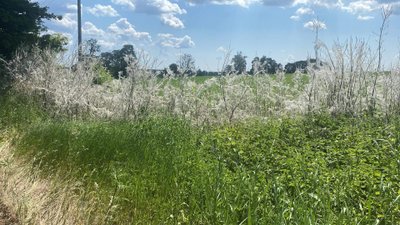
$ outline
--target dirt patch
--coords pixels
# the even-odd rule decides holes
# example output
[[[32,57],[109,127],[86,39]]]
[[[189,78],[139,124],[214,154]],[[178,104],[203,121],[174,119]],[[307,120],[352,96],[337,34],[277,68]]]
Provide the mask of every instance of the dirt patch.
[[[0,202],[0,225],[17,225],[18,223],[17,219],[11,214],[9,210],[4,204]]]

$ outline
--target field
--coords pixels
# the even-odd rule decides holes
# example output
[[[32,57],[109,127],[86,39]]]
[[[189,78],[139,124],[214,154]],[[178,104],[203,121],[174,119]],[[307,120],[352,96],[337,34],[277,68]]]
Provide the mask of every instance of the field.
[[[373,73],[361,67],[344,73],[328,69],[310,70],[308,74],[246,75],[228,75],[204,78],[182,77],[158,78],[139,68],[132,68],[132,76],[100,85],[93,84],[94,73],[90,66],[69,70],[60,67],[53,61],[39,61],[37,66],[27,66],[21,71],[25,76],[16,73],[16,86],[0,99],[0,141],[10,152],[10,159],[1,159],[0,168],[6,172],[11,158],[22,163],[29,180],[46,181],[49,195],[34,199],[45,203],[35,214],[22,202],[14,203],[16,212],[23,224],[84,224],[398,224],[400,220],[400,123],[398,101],[398,70],[385,73]],[[40,210],[46,210],[47,221],[40,220]],[[9,183],[2,183],[2,190],[13,190]],[[10,180],[12,176],[4,172],[3,176]],[[54,217],[50,216],[53,209],[58,210]],[[45,52],[39,58],[46,59]]]

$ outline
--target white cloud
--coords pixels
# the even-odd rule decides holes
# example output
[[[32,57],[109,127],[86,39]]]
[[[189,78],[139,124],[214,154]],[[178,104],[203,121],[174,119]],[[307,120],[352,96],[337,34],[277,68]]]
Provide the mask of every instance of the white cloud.
[[[304,24],[304,27],[312,30],[321,29],[327,29],[327,27],[325,23],[321,21],[315,19],[310,21],[309,21]]]
[[[313,15],[314,13],[314,12],[311,8],[299,7],[301,8],[297,9],[295,14],[298,15]]]
[[[313,15],[314,13],[314,12],[311,8],[301,7],[296,10],[295,15],[294,15],[289,18],[296,21],[300,20],[301,16],[306,15]]]
[[[359,20],[365,21],[370,20],[375,18],[372,16],[362,16],[360,15],[356,18]]]
[[[294,0],[263,0],[263,4],[269,6],[289,6],[293,4],[294,2]]]
[[[289,18],[296,21],[299,21],[300,20],[300,16],[296,15],[294,15]]]
[[[72,29],[76,27],[77,25],[77,21],[75,20],[76,16],[76,14],[74,13],[67,13],[63,15],[61,20],[54,20],[53,22],[58,25],[67,28]]]
[[[125,18],[122,18],[120,19],[114,23],[111,24],[108,28],[109,31],[119,36],[126,36],[131,37],[135,39],[143,39],[151,41],[151,37],[149,33],[147,32],[140,32],[136,31],[133,25]]]
[[[181,8],[177,3],[173,3],[168,0],[149,0],[145,1],[141,0],[142,1],[137,1],[137,11],[152,14],[160,14],[160,16],[161,22],[171,27],[176,28],[184,28],[184,24],[183,23],[176,15],[180,15],[185,14],[188,12],[186,10]]]
[[[367,13],[372,11],[376,9],[379,7],[376,1],[374,0],[357,0],[359,1],[354,1],[350,2],[347,6],[342,6],[341,9],[350,13],[354,14],[363,13]]]
[[[163,23],[174,28],[184,28],[184,25],[182,21],[173,14],[161,14],[160,18]]]
[[[134,3],[136,1],[132,0],[112,0],[111,2],[117,5],[127,6],[128,7],[132,10],[135,10],[136,7]]]
[[[226,53],[228,52],[228,50],[222,46],[218,47],[216,50],[217,52]]]
[[[66,8],[73,11],[77,11],[77,5],[75,4],[68,4],[67,3]]]
[[[187,13],[186,10],[181,8],[177,3],[173,3],[168,0],[149,0],[145,1],[141,0],[143,1],[137,1],[138,6],[141,8],[137,10],[140,11],[140,9],[147,10],[151,12],[151,11],[155,9],[160,13],[166,13],[181,14],[185,14]]]
[[[114,17],[119,16],[118,12],[111,6],[109,5],[105,5],[97,4],[93,7],[88,7],[87,10],[92,14],[96,16],[107,16]]]
[[[260,3],[260,1],[258,0],[213,0],[209,1],[213,4],[222,5],[235,5],[240,6],[246,8],[247,8],[251,5],[255,3]]]
[[[292,4],[294,6],[302,5],[309,6],[316,6],[328,8],[333,8],[338,7],[343,4],[342,1],[343,0],[294,0]]]
[[[184,28],[183,22],[176,15],[182,15],[187,13],[187,11],[179,6],[177,3],[172,2],[169,0],[111,0],[114,4],[126,6],[135,11],[140,13],[160,15],[161,22],[165,24],[174,28]]]
[[[105,34],[105,32],[101,29],[97,28],[93,23],[89,22],[85,22],[83,25],[82,30],[84,34],[95,36],[101,36]]]
[[[99,45],[106,49],[111,49],[115,46],[115,42],[113,41],[109,41],[101,39],[99,39],[98,42]]]
[[[164,47],[168,47],[180,49],[185,48],[191,48],[195,46],[195,44],[192,40],[190,36],[186,35],[182,37],[181,38],[173,36],[175,35],[162,33],[157,35],[161,38],[160,45]]]

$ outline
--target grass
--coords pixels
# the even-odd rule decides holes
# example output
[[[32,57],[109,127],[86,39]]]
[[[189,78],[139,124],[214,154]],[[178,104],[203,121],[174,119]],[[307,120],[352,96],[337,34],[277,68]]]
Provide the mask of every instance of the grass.
[[[42,177],[55,180],[60,179],[70,180],[80,185],[79,189],[71,189],[82,197],[82,201],[90,201],[95,198],[87,216],[87,224],[91,222],[90,218],[104,218],[104,223],[113,224],[397,224],[400,219],[400,154],[400,120],[396,118],[382,118],[367,116],[358,118],[326,115],[310,115],[299,118],[279,118],[261,121],[257,120],[244,121],[228,125],[205,127],[194,127],[187,121],[174,117],[151,117],[138,121],[86,121],[50,119],[37,108],[25,107],[14,103],[25,102],[15,96],[7,101],[13,105],[0,108],[2,130],[10,129],[16,124],[20,134],[14,141],[17,156],[28,161],[35,171],[40,171]],[[7,113],[12,109],[17,113]]]

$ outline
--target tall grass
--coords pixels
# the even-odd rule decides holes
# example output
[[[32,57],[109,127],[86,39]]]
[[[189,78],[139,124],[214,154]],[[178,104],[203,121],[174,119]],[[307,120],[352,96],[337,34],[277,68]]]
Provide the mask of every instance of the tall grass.
[[[395,224],[399,222],[400,175],[400,122],[398,118],[399,81],[398,70],[387,73],[372,70],[375,62],[363,41],[350,41],[343,44],[337,44],[327,54],[324,66],[319,68],[311,64],[307,74],[296,73],[290,76],[280,73],[275,76],[259,74],[254,76],[231,74],[210,78],[200,82],[188,76],[168,76],[161,79],[148,71],[146,67],[151,61],[146,57],[128,58],[128,77],[99,84],[95,83],[97,62],[93,60],[69,67],[62,66],[50,52],[39,52],[29,55],[19,54],[8,66],[16,81],[12,93],[1,100],[0,127],[2,131],[15,129],[17,134],[12,141],[16,156],[21,159],[42,177],[55,182],[65,180],[64,191],[73,193],[83,204],[84,223],[91,224],[338,224]]]
[[[80,183],[83,193],[94,193],[98,201],[90,206],[93,218],[100,216],[105,223],[118,224],[190,224],[269,224],[273,223],[324,224],[369,224],[373,223],[394,224],[399,220],[400,172],[399,156],[400,136],[398,119],[387,121],[370,117],[351,119],[347,117],[314,116],[308,118],[255,121],[214,127],[202,132],[184,121],[174,118],[155,118],[134,122],[49,122],[32,125],[16,143],[17,155],[30,160],[35,171],[39,169],[44,177],[60,177]]]

